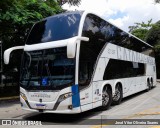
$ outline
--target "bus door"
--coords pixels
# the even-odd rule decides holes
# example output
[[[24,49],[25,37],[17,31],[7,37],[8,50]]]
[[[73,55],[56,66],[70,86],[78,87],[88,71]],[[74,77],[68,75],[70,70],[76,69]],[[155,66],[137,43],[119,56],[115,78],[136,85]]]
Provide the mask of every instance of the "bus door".
[[[79,85],[80,97],[80,102],[82,111],[88,110],[92,108],[92,91],[91,78],[93,67],[92,63],[88,61],[81,61],[79,64],[79,83],[78,81]]]

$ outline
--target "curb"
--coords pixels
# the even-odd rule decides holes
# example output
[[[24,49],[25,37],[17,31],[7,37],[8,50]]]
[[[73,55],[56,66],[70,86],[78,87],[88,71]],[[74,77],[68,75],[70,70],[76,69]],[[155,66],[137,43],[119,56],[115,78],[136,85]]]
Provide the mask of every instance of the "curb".
[[[13,96],[11,97],[4,97],[0,98],[0,103],[2,101],[6,101],[15,100],[19,99],[19,96]]]

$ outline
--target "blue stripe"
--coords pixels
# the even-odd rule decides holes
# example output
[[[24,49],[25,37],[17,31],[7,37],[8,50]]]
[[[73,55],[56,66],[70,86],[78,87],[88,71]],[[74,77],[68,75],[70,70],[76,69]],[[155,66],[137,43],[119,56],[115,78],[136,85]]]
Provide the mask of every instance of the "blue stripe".
[[[73,108],[81,106],[80,105],[80,98],[78,85],[73,85],[71,88],[73,96],[72,94],[72,104]]]

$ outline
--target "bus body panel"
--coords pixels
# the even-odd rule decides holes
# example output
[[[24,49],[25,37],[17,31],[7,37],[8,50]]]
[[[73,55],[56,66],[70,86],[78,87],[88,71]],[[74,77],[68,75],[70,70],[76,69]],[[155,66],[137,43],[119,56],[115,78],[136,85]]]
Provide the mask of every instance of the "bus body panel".
[[[92,90],[92,86],[91,84],[88,88],[84,89],[81,91],[80,92],[80,99],[81,103],[80,101],[81,105],[82,106],[83,106],[87,104],[91,104],[92,102],[91,103],[92,99],[92,92],[91,94]]]
[[[31,91],[26,91],[25,89],[21,88],[20,87],[20,92],[24,94],[25,94],[27,100],[24,100],[21,95],[21,97],[20,97],[22,105],[23,108],[38,109],[39,109],[37,105],[41,104],[45,105],[45,109],[47,110],[58,111],[56,110],[61,111],[69,109],[68,107],[73,104],[72,101],[72,97],[70,97],[60,102],[57,106],[56,105],[59,98],[62,95],[67,93],[65,92],[71,92],[71,87],[67,87],[69,88],[66,88],[58,92],[39,91],[32,91],[32,93],[29,92]],[[51,96],[56,94],[58,93],[58,94],[55,99]],[[47,96],[49,100],[46,100],[46,98]],[[30,97],[35,97],[31,99]],[[72,110],[75,109],[74,107]],[[45,98],[43,97],[46,96]],[[41,103],[40,101],[41,98]],[[54,107],[56,106],[56,108]]]
[[[96,66],[94,74],[93,81],[102,81],[103,80],[104,70],[107,65],[106,66],[107,59],[103,58],[99,58],[98,62]]]
[[[40,111],[36,109],[31,109],[23,107],[21,108],[24,110],[35,112],[46,113],[51,113],[64,114],[72,114],[81,113],[82,112],[80,107],[75,108],[71,110],[58,110],[54,111],[50,110],[46,110]]]

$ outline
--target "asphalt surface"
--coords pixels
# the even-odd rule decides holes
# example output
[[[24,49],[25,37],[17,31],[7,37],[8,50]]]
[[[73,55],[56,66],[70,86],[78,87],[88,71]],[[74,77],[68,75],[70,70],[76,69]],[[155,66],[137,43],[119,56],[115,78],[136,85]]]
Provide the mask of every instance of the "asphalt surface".
[[[43,127],[51,128],[49,127],[56,128],[76,128],[107,128],[105,127],[112,128],[160,128],[160,124],[159,126],[155,124],[153,125],[140,125],[139,123],[145,122],[146,120],[151,122],[155,122],[158,121],[153,119],[160,119],[160,83],[157,83],[157,86],[148,92],[144,91],[133,95],[124,99],[120,105],[112,105],[109,110],[103,111],[98,110],[100,109],[95,109],[79,114],[70,115],[60,114],[48,114],[38,113],[27,111],[25,111],[21,109],[19,100],[6,101],[0,102],[0,119],[7,119],[7,120],[11,119],[16,120],[21,119],[25,121],[39,121],[44,125],[40,126],[30,126],[29,127],[40,128],[45,128]],[[124,125],[125,121],[129,121],[132,123],[137,120],[136,125]],[[122,122],[124,124],[118,125],[113,125],[115,120],[118,123]],[[3,127],[10,127],[12,126],[8,126],[0,125],[0,128]],[[17,125],[16,127],[22,127],[21,125]],[[123,119],[121,121],[117,120],[119,119]],[[109,119],[115,119],[113,120],[107,120]],[[27,127],[29,126],[23,126],[23,127]]]

